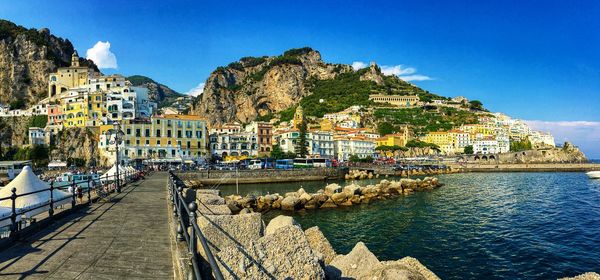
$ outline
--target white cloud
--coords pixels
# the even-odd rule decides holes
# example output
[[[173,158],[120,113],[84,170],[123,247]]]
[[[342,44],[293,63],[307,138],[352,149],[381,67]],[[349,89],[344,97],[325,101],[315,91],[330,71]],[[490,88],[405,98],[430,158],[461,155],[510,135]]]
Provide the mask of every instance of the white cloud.
[[[588,158],[600,158],[600,122],[590,121],[550,121],[528,120],[523,121],[528,124],[533,129],[546,132],[550,132],[555,138],[555,142],[558,144],[568,141],[580,147]]]
[[[403,80],[408,82],[413,81],[423,81],[432,80],[432,78],[426,75],[416,74],[417,70],[412,67],[407,67],[400,65],[391,65],[393,66],[384,65],[380,66],[382,74],[389,76],[390,75],[394,75]],[[369,65],[365,63],[360,61],[356,61],[352,63],[352,66],[355,71],[364,68],[365,68]]]
[[[363,62],[360,61],[356,61],[352,63],[352,67],[355,71],[358,70],[362,69],[367,67],[367,64]]]
[[[191,89],[185,93],[184,94],[196,97],[202,94],[206,83],[202,82],[195,87]]]
[[[117,60],[115,54],[110,51],[110,46],[111,46],[110,42],[106,41],[107,42],[98,41],[92,48],[88,49],[86,53],[86,57],[94,62],[98,67],[103,69],[110,68],[117,69]]]

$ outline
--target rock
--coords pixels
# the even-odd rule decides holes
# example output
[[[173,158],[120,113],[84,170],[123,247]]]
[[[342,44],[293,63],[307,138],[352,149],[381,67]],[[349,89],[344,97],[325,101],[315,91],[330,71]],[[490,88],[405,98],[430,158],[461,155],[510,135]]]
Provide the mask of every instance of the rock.
[[[239,245],[246,246],[250,246],[251,242],[259,239],[264,234],[264,226],[260,213],[250,213],[252,214],[228,215],[199,215],[197,219],[199,228],[203,233],[206,238],[209,245],[214,252],[219,251],[227,247]],[[203,250],[199,250],[201,254],[205,255]]]
[[[281,209],[284,210],[293,211],[297,209],[297,208],[300,204],[300,199],[294,196],[286,196],[281,202]]]
[[[239,208],[234,204],[230,204],[214,205],[198,203],[197,206],[198,206],[198,210],[201,214],[206,215],[230,215],[234,212],[238,212],[243,208]],[[235,211],[232,210],[233,207]]]
[[[339,205],[340,204],[346,201],[347,197],[347,194],[343,192],[339,192],[341,193],[333,193],[335,194],[331,195],[331,199],[334,203]]]
[[[217,195],[211,194],[207,194],[197,193],[196,195],[196,199],[198,204],[215,205],[221,205],[225,204],[225,199]]]
[[[277,231],[273,234],[267,235],[254,242],[248,247],[231,246],[217,253],[217,261],[221,271],[224,275],[225,279],[255,279],[259,280],[286,279],[324,279],[325,275],[323,270],[320,265],[318,256],[312,250],[302,230],[296,226],[288,226]]]
[[[220,191],[217,189],[196,189],[197,196],[201,194],[210,194],[218,196],[220,196]]]
[[[319,207],[322,208],[335,208],[338,206],[331,200],[333,199],[329,198]]]
[[[416,272],[424,277],[425,279],[430,280],[436,280],[441,279],[426,267],[420,263],[417,259],[410,257],[405,257],[395,262],[404,265],[412,271]]]
[[[277,229],[289,226],[295,226],[300,227],[300,226],[292,217],[283,215],[279,215],[271,220],[267,226],[265,231],[265,235],[274,234]]]
[[[345,193],[349,196],[352,196],[356,194],[360,194],[360,186],[353,184],[349,185],[348,185],[343,188],[343,193]]]
[[[335,258],[336,254],[333,248],[329,242],[322,233],[317,226],[309,228],[305,231],[305,235],[308,242],[313,252],[317,252],[321,254],[323,258],[324,263],[328,264]]]
[[[410,269],[401,263],[397,262],[382,262],[376,265],[369,270],[361,273],[361,275],[355,279],[361,279],[368,280],[366,279],[389,280],[426,280],[426,278],[417,272]],[[438,278],[432,278],[435,279],[440,279]]]
[[[340,185],[333,183],[335,184],[330,184],[325,187],[325,191],[324,191],[326,195],[330,196],[334,194],[334,193],[338,193],[342,191],[342,187]]]
[[[600,274],[593,272],[588,272],[577,276],[571,277],[560,278],[560,280],[600,280]]]
[[[379,261],[375,255],[371,253],[363,242],[358,242],[352,250],[351,252],[346,255],[339,255],[335,257],[326,270],[329,279],[339,279],[339,277],[343,277],[358,278],[361,274],[369,270],[379,264]],[[338,271],[340,275],[336,275]]]
[[[312,196],[311,195],[307,193],[303,193],[300,197],[301,202],[304,204],[308,201],[311,200]]]
[[[306,194],[306,192],[303,188],[302,186],[297,192],[296,191],[298,197],[300,197],[303,195],[301,194]]]
[[[239,214],[246,214],[253,213],[252,209],[250,208],[245,208],[241,210],[240,210]]]

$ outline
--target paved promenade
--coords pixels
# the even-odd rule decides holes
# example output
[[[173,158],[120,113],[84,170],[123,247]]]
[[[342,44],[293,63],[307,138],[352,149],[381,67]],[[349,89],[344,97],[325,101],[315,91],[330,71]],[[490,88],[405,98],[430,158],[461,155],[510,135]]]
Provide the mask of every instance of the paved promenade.
[[[122,193],[114,196],[111,202],[95,204],[91,207],[79,211],[59,220],[48,228],[20,243],[6,250],[0,252],[0,279],[173,279],[172,258],[170,248],[166,191],[167,173],[157,173],[143,181],[127,186]]]

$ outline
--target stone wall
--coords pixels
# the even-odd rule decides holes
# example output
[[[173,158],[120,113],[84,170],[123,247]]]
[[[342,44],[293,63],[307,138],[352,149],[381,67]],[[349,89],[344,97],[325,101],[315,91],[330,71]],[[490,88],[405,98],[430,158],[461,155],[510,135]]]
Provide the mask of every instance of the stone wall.
[[[240,184],[247,183],[287,182],[314,180],[336,179],[343,178],[347,171],[346,169],[326,168],[312,168],[308,169],[294,169],[290,170],[274,169],[248,170],[231,171],[225,170],[209,170],[186,172],[177,172],[177,175],[181,180],[186,181],[186,185],[193,187],[197,187],[203,184],[209,184],[213,182],[217,182],[221,184],[236,184],[236,179]]]
[[[581,163],[589,161],[584,154],[575,146],[568,142],[566,142],[562,147],[550,148],[506,153],[502,154],[484,155],[475,155],[461,156],[460,159],[470,163],[489,164],[513,164],[536,163]]]

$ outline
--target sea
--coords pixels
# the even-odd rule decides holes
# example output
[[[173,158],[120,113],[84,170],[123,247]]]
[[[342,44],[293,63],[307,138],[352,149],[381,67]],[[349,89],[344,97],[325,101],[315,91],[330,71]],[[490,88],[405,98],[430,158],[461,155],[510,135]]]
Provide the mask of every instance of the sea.
[[[553,279],[581,274],[590,271],[600,272],[600,180],[591,180],[582,172],[560,173],[470,173],[438,175],[444,186],[434,190],[374,203],[333,209],[325,209],[296,212],[271,211],[263,215],[265,222],[280,214],[291,215],[305,228],[318,226],[328,239],[338,254],[347,254],[357,242],[362,241],[381,260],[396,260],[406,256],[414,257],[443,279]],[[301,183],[247,185],[219,187],[224,195],[237,192],[257,194],[295,192],[301,185],[307,192],[313,192],[325,186],[326,182],[305,182]],[[360,185],[372,184],[380,180],[355,181]],[[340,185],[353,183],[339,180]]]

